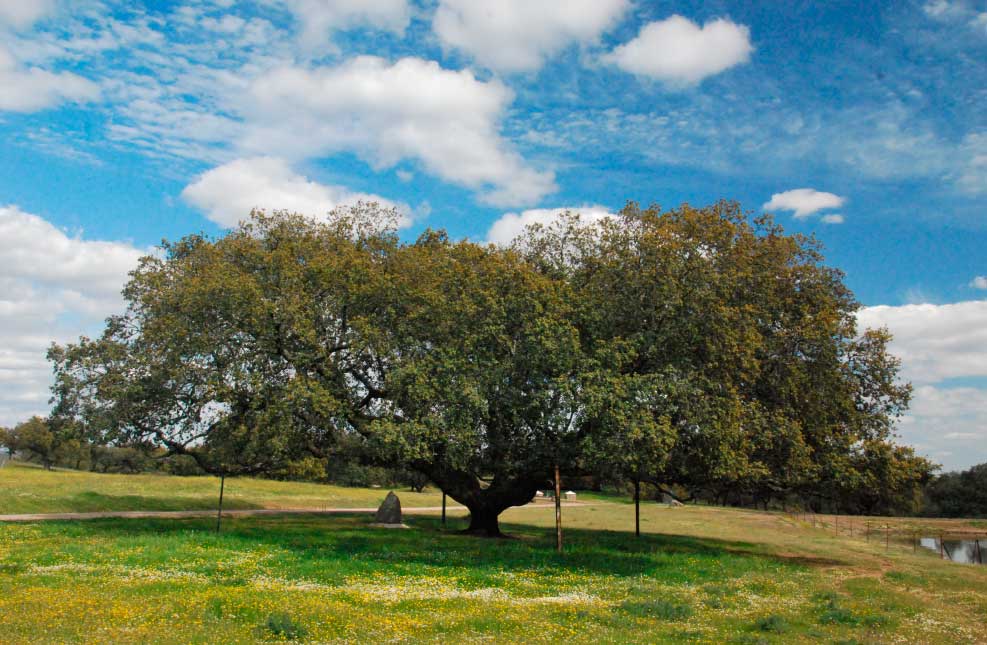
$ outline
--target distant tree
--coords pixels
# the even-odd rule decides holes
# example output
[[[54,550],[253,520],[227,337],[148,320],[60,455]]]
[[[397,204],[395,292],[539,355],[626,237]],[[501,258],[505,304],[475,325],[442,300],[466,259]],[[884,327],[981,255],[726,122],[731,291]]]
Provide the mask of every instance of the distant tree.
[[[3,442],[11,452],[21,453],[30,460],[39,462],[45,468],[50,470],[56,463],[57,450],[60,442],[59,438],[49,425],[48,420],[35,416],[4,432]]]
[[[7,450],[11,456],[13,452],[12,444],[13,444],[11,429],[1,426],[0,427],[0,450]]]
[[[926,491],[929,501],[927,514],[945,517],[987,517],[987,463],[974,466],[967,470],[959,472],[947,472],[930,482]]]

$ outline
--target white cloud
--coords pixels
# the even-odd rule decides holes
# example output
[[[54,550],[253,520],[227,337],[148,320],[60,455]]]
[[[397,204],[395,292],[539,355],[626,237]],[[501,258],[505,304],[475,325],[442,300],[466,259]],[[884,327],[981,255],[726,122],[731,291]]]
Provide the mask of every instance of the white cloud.
[[[99,96],[99,89],[96,84],[76,74],[67,72],[55,73],[35,67],[25,67],[19,64],[9,52],[0,45],[0,111],[32,112],[53,106],[64,101],[76,101],[80,102],[94,100]]]
[[[987,290],[987,276],[977,276],[968,284],[971,288]]]
[[[930,17],[935,19],[944,20],[956,15],[957,14],[966,14],[966,9],[958,2],[950,2],[947,0],[934,0],[923,5],[923,11]]]
[[[901,358],[903,376],[913,382],[927,384],[958,377],[987,377],[987,299],[942,305],[926,304],[913,304],[901,306],[877,306],[864,308],[857,314],[860,326],[871,328],[886,326],[894,336],[891,346],[892,352]]]
[[[590,225],[615,215],[603,206],[588,206],[575,208],[537,209],[526,210],[520,213],[506,213],[493,223],[487,234],[487,241],[496,244],[506,246],[523,233],[526,228],[533,225],[549,226],[559,220],[561,216],[567,212],[578,213],[580,217],[580,222]]]
[[[964,469],[987,460],[987,452],[984,447],[987,443],[987,389],[974,387],[960,387],[950,388],[925,385],[915,388],[907,416],[902,418],[899,430],[902,439],[923,454],[944,465],[945,470]]]
[[[91,241],[69,236],[40,217],[26,213],[13,206],[0,207],[0,322],[0,425],[13,424],[33,414],[44,414],[47,410],[51,370],[45,358],[47,347],[53,341],[66,342],[84,333],[93,333],[106,316],[122,311],[124,305],[119,293],[127,278],[127,273],[136,267],[139,257],[147,252],[121,242]]]
[[[338,206],[351,205],[360,202],[376,202],[385,207],[396,207],[403,217],[398,225],[409,226],[408,208],[376,195],[352,192],[342,187],[321,184],[295,173],[284,160],[271,157],[258,157],[237,160],[205,172],[183,190],[182,195],[185,200],[204,211],[209,219],[224,227],[231,227],[247,217],[254,208],[270,211],[283,210],[316,217],[325,216]]]
[[[748,27],[734,23],[728,19],[721,18],[708,22],[701,27],[681,15],[674,15],[664,20],[652,22],[643,27],[636,38],[618,47],[604,59],[625,71],[663,81],[675,85],[692,85],[732,67],[747,62],[754,49],[750,41],[750,33]]]
[[[965,192],[972,195],[987,194],[987,131],[982,132],[973,132],[966,135],[960,145],[960,158],[963,164],[956,179],[957,186]]]
[[[0,0],[0,26],[5,24],[20,29],[25,28],[52,12],[56,6],[54,0]]]
[[[845,218],[844,215],[836,213],[837,214],[830,214],[824,215],[821,219],[822,222],[828,224],[841,224],[845,222]]]
[[[845,203],[845,199],[832,193],[818,191],[810,188],[801,188],[773,194],[770,201],[764,204],[762,208],[766,211],[779,210],[793,211],[795,219],[803,219],[821,210],[841,207]]]
[[[250,154],[265,154],[269,149],[294,158],[311,158],[351,150],[378,169],[390,168],[406,158],[419,161],[429,172],[445,180],[482,192],[481,199],[491,204],[507,206],[529,204],[556,190],[553,172],[532,170],[498,133],[499,123],[514,94],[498,80],[480,81],[469,70],[455,71],[442,69],[436,62],[409,57],[392,63],[378,57],[360,56],[335,67],[308,69],[293,67],[276,69],[255,79],[240,106],[246,114],[246,131],[239,146]]]
[[[921,452],[949,468],[965,468],[987,460],[987,300],[941,305],[928,304],[866,307],[857,314],[861,328],[887,327],[894,337],[889,350],[902,360],[901,376],[916,385],[909,411],[900,424],[901,438]],[[960,387],[951,386],[946,379],[963,378],[967,381]]]
[[[282,4],[294,14],[301,25],[300,36],[301,43],[307,48],[328,47],[331,31],[358,27],[372,27],[391,32],[402,34],[410,22],[411,10],[406,0],[273,0],[270,4]]]
[[[588,43],[594,41],[621,18],[630,6],[629,0],[571,0],[561,3],[556,0],[498,0],[494,2],[477,2],[473,0],[441,0],[433,18],[433,30],[445,46],[465,51],[487,68],[505,72],[528,71],[539,69],[546,59],[555,55],[572,43]]]

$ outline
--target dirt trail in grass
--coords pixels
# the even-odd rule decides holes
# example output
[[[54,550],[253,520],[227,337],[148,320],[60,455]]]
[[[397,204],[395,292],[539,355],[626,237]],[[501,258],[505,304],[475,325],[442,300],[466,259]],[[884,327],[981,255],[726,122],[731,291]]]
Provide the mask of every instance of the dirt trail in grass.
[[[216,509],[209,510],[163,511],[120,511],[12,514],[0,515],[0,522],[18,522],[120,518],[185,518],[210,517],[216,515]],[[302,508],[280,509],[235,509],[222,511],[224,516],[245,516],[311,514],[320,515],[367,514],[377,513],[377,507],[356,508]],[[416,514],[441,512],[442,506],[429,506],[427,507],[406,507],[401,510],[406,514]],[[518,508],[554,508],[552,504],[532,503]],[[580,502],[562,502],[561,507],[579,507],[593,505]],[[448,505],[446,511],[462,511],[468,509],[458,505]]]

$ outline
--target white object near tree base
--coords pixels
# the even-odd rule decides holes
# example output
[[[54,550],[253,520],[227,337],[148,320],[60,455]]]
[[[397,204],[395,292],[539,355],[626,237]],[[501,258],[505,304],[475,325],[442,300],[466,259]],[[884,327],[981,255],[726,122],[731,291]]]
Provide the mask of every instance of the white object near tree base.
[[[538,498],[542,498],[546,495],[541,491],[540,490],[536,492],[535,497]]]
[[[570,490],[571,491],[566,491],[564,495],[566,500],[572,500],[576,499],[576,494],[575,492]]]

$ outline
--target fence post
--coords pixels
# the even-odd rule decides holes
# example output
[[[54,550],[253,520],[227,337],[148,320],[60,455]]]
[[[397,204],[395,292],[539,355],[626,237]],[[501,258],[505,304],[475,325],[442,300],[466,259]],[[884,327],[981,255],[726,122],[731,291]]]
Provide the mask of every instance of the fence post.
[[[219,496],[217,517],[216,526],[216,532],[219,533],[221,529],[221,523],[223,506],[223,502],[225,482],[225,473],[221,473],[221,484]]]
[[[554,471],[555,503],[556,535],[556,548],[558,553],[562,553],[563,547],[561,517],[561,492],[560,473],[558,464],[556,464]]]

